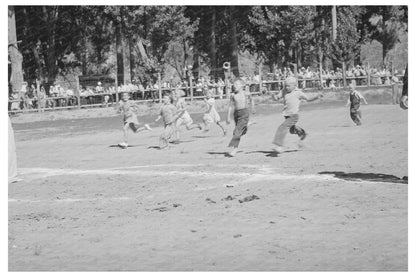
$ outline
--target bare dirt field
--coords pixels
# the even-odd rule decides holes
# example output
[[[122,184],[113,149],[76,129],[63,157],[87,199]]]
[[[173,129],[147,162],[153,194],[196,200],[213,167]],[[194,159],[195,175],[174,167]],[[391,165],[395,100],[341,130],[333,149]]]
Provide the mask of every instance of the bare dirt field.
[[[155,131],[129,135],[131,147],[123,150],[116,146],[121,140],[121,117],[76,119],[14,124],[20,177],[24,180],[9,185],[9,271],[294,271],[408,271],[408,195],[407,178],[401,179],[408,175],[407,112],[394,105],[362,105],[363,126],[354,126],[344,102],[331,105],[320,103],[302,107],[299,123],[309,134],[302,147],[295,136],[287,135],[287,152],[277,155],[271,152],[271,141],[277,128],[282,121],[281,105],[259,107],[247,134],[242,140],[240,151],[234,159],[225,156],[234,125],[228,125],[229,135],[223,137],[219,128],[212,126],[208,133],[182,129],[181,143],[164,150],[157,149],[161,126],[152,125]],[[144,117],[142,121],[154,120],[154,117]],[[195,115],[194,120],[199,121],[202,115]]]

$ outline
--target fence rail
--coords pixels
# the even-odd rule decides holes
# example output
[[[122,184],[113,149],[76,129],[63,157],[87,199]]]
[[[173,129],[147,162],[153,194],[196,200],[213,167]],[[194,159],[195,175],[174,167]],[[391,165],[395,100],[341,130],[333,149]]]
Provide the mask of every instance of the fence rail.
[[[39,112],[47,111],[101,107],[110,107],[116,105],[115,99],[117,99],[116,94],[121,92],[104,92],[85,95],[67,96],[57,96],[47,97],[39,101],[37,98],[29,99],[9,99],[8,104],[8,113],[14,113]],[[322,78],[326,85],[322,84],[319,78],[298,78],[298,86],[306,92],[319,89],[324,90],[338,89],[343,88],[343,78]],[[153,103],[160,102],[164,92],[174,90],[177,88],[160,88],[160,84],[158,88],[130,91],[133,100],[138,103]],[[260,80],[260,82],[247,82],[251,95],[257,95],[265,93],[276,93],[282,89],[284,80]],[[392,78],[389,76],[383,76],[372,75],[368,76],[345,77],[346,81],[356,80],[358,87],[375,87],[392,86],[389,84],[375,84],[371,81],[375,79]],[[185,100],[190,101],[203,99],[205,97],[200,90],[192,85],[178,88],[186,92]],[[215,85],[213,86],[207,86],[211,89],[215,89],[215,98],[228,98],[231,89],[229,85],[220,86]],[[328,80],[330,83],[332,79],[335,83],[333,87],[329,87]],[[404,77],[400,74],[399,80]],[[109,97],[105,101],[105,96]]]

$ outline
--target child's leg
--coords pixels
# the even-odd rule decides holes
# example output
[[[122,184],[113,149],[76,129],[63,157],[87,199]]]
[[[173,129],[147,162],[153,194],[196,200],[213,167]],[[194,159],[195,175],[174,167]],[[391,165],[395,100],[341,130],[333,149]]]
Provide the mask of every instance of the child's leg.
[[[275,134],[274,141],[273,139],[273,144],[277,145],[279,147],[283,147],[284,143],[284,140],[290,128],[296,124],[298,118],[295,116],[287,116],[286,115],[285,120],[278,128]]]
[[[361,113],[358,111],[350,111],[350,114],[351,118],[353,121],[357,126],[361,125],[361,119],[360,121]]]
[[[128,131],[130,128],[129,123],[126,123],[123,127],[123,140],[127,145],[128,139]]]
[[[170,139],[174,133],[173,122],[172,124],[166,125],[164,130],[160,138],[160,149],[167,147]]]
[[[186,126],[187,130],[190,130],[198,128],[201,130],[202,130],[202,125],[200,124],[189,124],[187,125]]]
[[[148,124],[144,124],[144,126],[142,127],[138,127],[141,125],[134,123],[130,123],[130,128],[134,131],[132,132],[136,133],[146,130],[152,131],[152,130]]]
[[[235,114],[234,118],[235,122],[235,128],[233,134],[233,136],[228,146],[233,148],[233,150],[228,154],[231,156],[235,156],[242,136],[246,134],[248,128],[249,114],[247,110],[245,113],[240,111],[242,113],[240,114]]]
[[[219,121],[215,123],[222,129],[222,130],[224,134],[224,137],[227,133],[227,131],[226,130]]]
[[[298,126],[294,125],[289,129],[291,130],[289,130],[291,134],[295,134],[299,136],[300,139],[303,140],[306,138],[306,134],[305,130]]]

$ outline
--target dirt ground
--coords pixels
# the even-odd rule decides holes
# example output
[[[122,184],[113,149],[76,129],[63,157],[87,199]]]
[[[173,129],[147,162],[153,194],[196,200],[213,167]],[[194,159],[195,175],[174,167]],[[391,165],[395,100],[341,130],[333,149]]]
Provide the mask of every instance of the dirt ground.
[[[292,134],[287,137],[287,151],[276,156],[271,151],[271,141],[278,126],[282,122],[281,105],[259,107],[247,134],[242,140],[240,152],[234,159],[225,156],[234,125],[228,125],[229,135],[223,137],[219,128],[213,125],[208,133],[182,129],[181,143],[164,150],[157,149],[161,126],[152,125],[155,131],[129,135],[131,147],[123,150],[117,147],[122,138],[120,117],[57,120],[53,122],[14,123],[21,182],[9,184],[9,271],[305,271],[406,271],[408,267],[408,190],[406,178],[408,174],[407,112],[394,105],[362,105],[363,126],[354,126],[343,101],[332,105],[316,104],[302,107],[299,125],[305,128],[309,135],[302,146]],[[202,115],[194,115],[195,121],[199,121]]]

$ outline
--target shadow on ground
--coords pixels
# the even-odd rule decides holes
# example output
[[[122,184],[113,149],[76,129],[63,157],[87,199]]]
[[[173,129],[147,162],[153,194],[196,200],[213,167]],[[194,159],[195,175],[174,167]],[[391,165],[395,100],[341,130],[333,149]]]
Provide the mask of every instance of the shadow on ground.
[[[286,153],[297,152],[301,150],[286,150],[281,153],[277,153],[276,152],[271,150],[267,151],[261,150],[257,150],[259,151],[254,151],[248,152],[245,154],[250,154],[257,153],[266,154],[267,157],[278,157],[279,155],[280,154]]]
[[[360,180],[374,182],[383,182],[400,183],[407,184],[408,182],[408,178],[409,177],[405,176],[402,178],[392,175],[376,173],[347,173],[340,171],[326,171],[322,172],[319,172],[319,174],[324,175],[332,175],[337,178],[345,180]]]
[[[206,154],[215,155],[222,155],[226,157],[233,157],[227,152],[220,152],[210,151],[205,153],[208,153]],[[242,152],[243,151],[238,151],[237,154]]]
[[[129,147],[127,148],[134,147],[146,146],[143,144],[139,145],[130,145],[126,146]],[[119,148],[123,149],[123,147],[120,147],[122,146],[115,144],[117,145],[110,145],[109,147]]]

